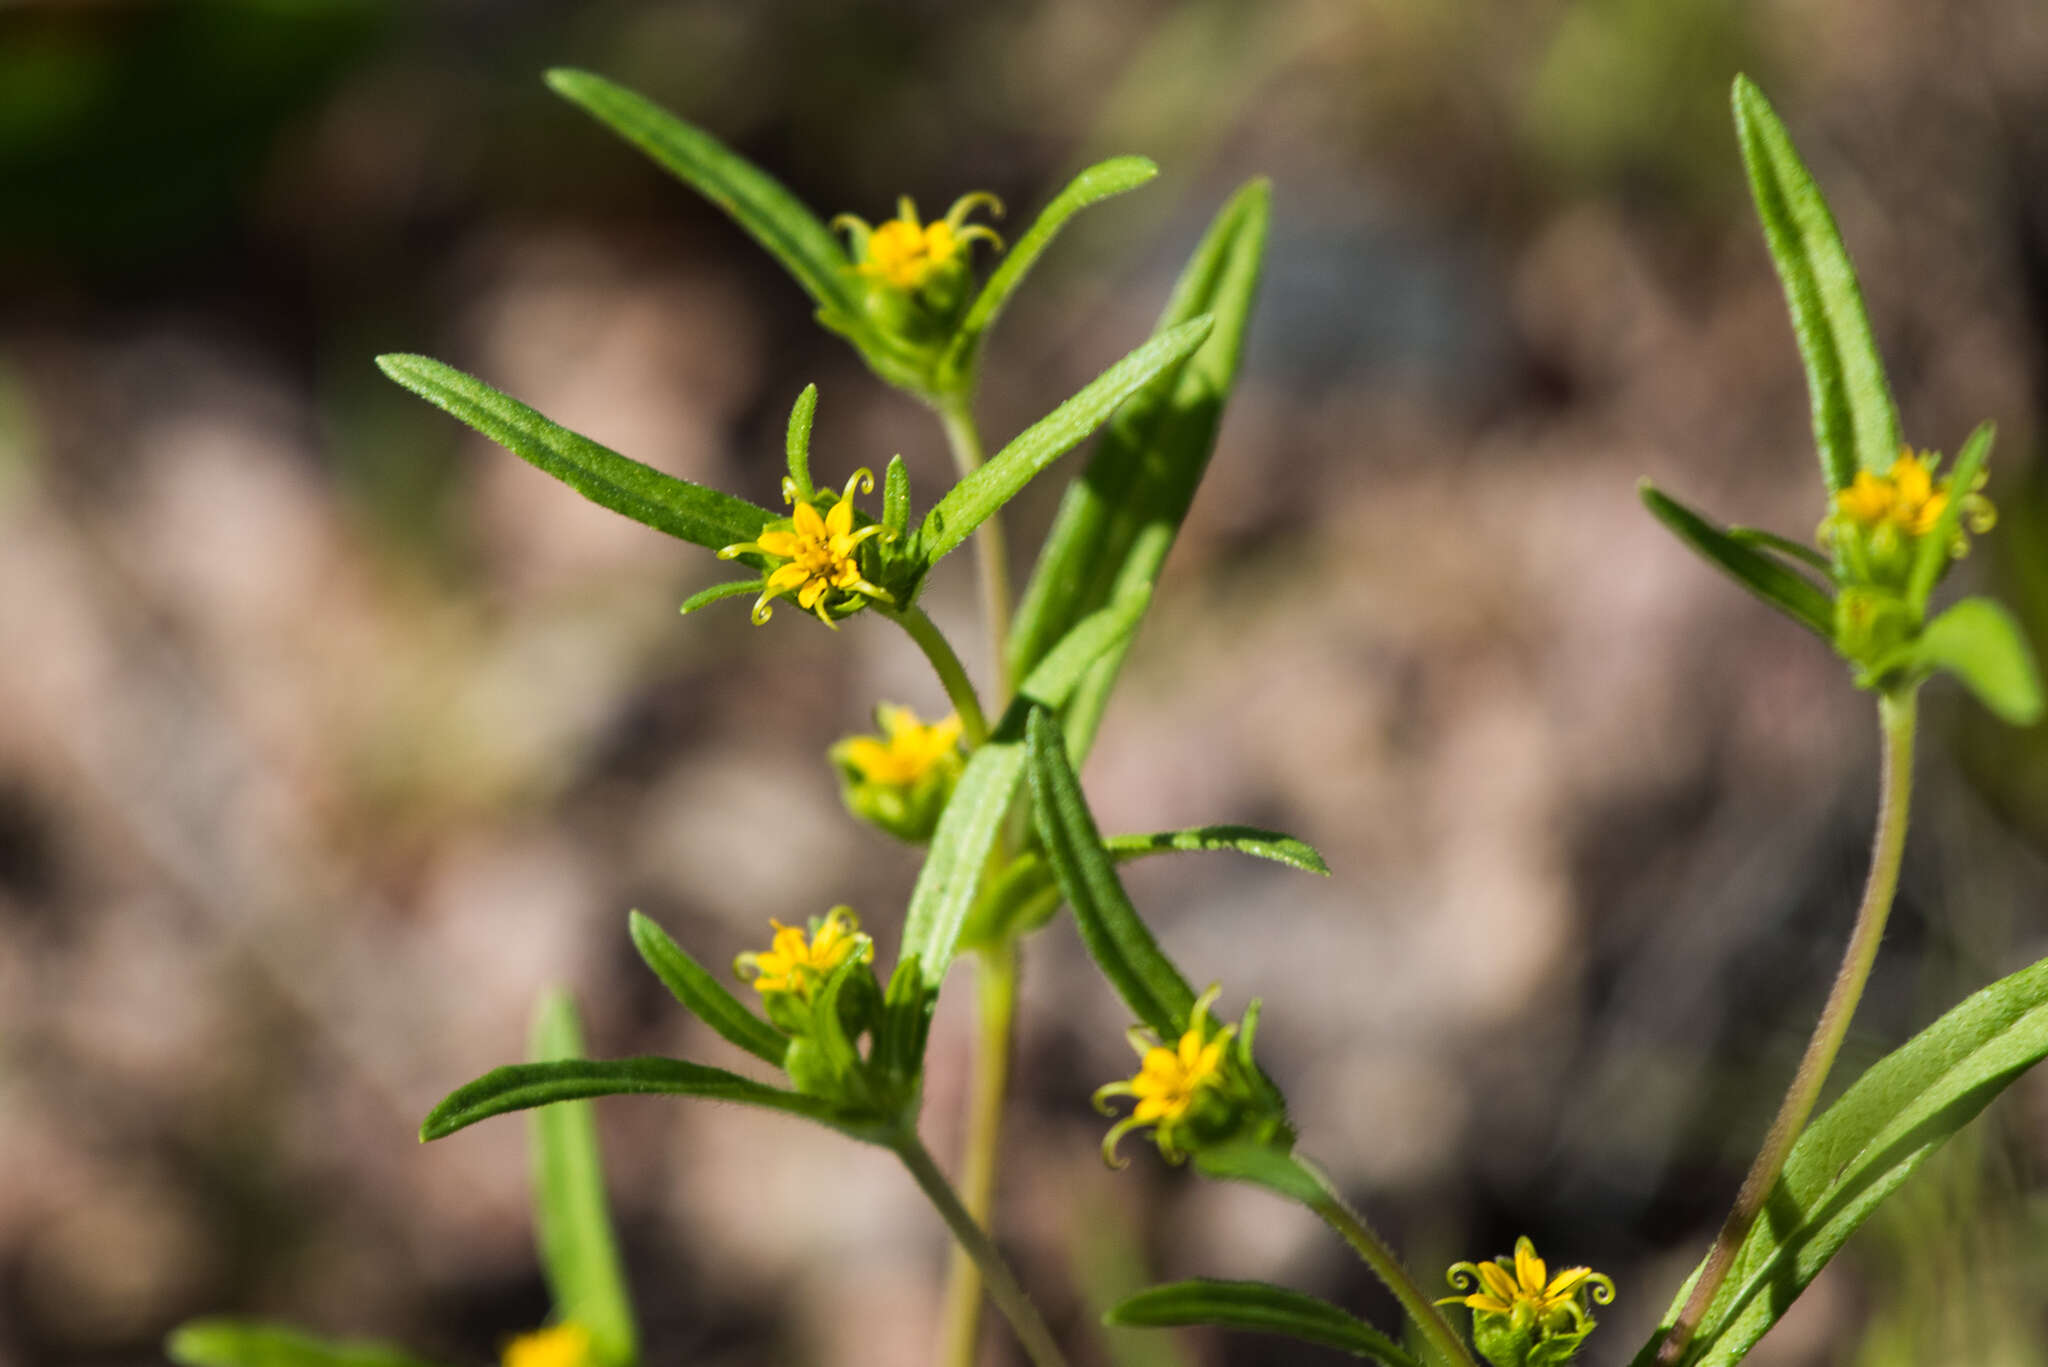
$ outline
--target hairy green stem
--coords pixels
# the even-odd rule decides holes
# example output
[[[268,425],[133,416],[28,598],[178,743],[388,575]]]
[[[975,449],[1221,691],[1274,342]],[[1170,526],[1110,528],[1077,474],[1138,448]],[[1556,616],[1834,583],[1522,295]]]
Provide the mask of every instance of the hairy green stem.
[[[958,656],[947,639],[922,609],[913,605],[901,610],[876,608],[902,626],[921,649],[934,668],[961,722],[964,740],[970,749],[979,745],[987,738],[988,728],[977,694]]]
[[[1447,1367],[1476,1367],[1462,1339],[1384,1241],[1372,1229],[1363,1216],[1349,1206],[1317,1166],[1297,1159],[1297,1166],[1313,1177],[1322,1194],[1309,1206],[1350,1244],[1372,1272],[1388,1287],[1420,1333],[1432,1356]]]
[[[1916,710],[1915,691],[1881,694],[1879,704],[1883,749],[1881,789],[1870,870],[1847,949],[1818,1022],[1787,1093],[1691,1293],[1659,1349],[1656,1361],[1661,1367],[1671,1367],[1683,1361],[1696,1330],[1778,1180],[1793,1145],[1813,1111],[1866,984],[1895,895],[1908,825]]]
[[[1019,956],[1015,939],[1005,938],[976,955],[978,1003],[977,1053],[960,1182],[962,1199],[971,1216],[984,1228],[992,1228],[998,1158],[1011,1055]],[[955,1247],[948,1280],[941,1362],[959,1367],[974,1367],[982,1289],[979,1269],[964,1248]]]
[[[999,510],[983,521],[974,533],[984,613],[991,652],[991,666],[996,710],[1007,703],[1011,690],[1006,661],[1011,612],[1006,540]],[[981,440],[971,412],[971,399],[957,396],[942,403],[937,409],[959,476],[964,479],[982,465],[985,458]]]
[[[1013,1328],[1034,1367],[1066,1367],[1066,1362],[1045,1322],[1026,1294],[982,1225],[973,1218],[916,1134],[906,1129],[891,1145],[951,1230],[958,1246],[975,1264],[988,1293]]]

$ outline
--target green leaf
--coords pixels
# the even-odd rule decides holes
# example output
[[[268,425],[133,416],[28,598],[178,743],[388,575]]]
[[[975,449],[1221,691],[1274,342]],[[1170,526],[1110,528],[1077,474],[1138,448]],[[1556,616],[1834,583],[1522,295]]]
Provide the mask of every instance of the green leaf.
[[[181,1367],[431,1367],[430,1363],[393,1346],[366,1341],[325,1340],[281,1325],[226,1318],[207,1318],[188,1322],[177,1329],[166,1339],[165,1354]]]
[[[1832,492],[1848,486],[1859,469],[1882,475],[1901,449],[1899,422],[1854,271],[1829,208],[1772,107],[1748,77],[1737,76],[1731,93],[1738,137],[1764,233],[1784,289],[1809,383],[1815,440],[1827,486]]]
[[[1639,494],[1649,511],[1691,549],[1759,598],[1832,644],[1834,636],[1834,612],[1830,595],[1798,571],[1752,545],[1716,528],[1704,518],[1644,481],[1639,484]]]
[[[950,489],[928,513],[918,533],[927,560],[934,563],[964,541],[976,527],[1028,484],[1038,473],[1089,435],[1109,417],[1121,403],[1166,368],[1176,364],[1199,346],[1210,331],[1211,320],[1205,316],[1151,338],[1009,443],[1001,451]]]
[[[637,1360],[637,1331],[611,1223],[593,1109],[587,1100],[538,1108],[531,1117],[534,1193],[540,1255],[559,1322],[575,1322],[590,1333],[594,1367],[628,1367]],[[582,1059],[583,1045],[575,1007],[567,994],[556,992],[544,996],[534,1024],[531,1054],[537,1063]]]
[[[677,538],[715,550],[754,538],[775,515],[743,499],[661,473],[552,422],[532,409],[467,374],[423,355],[387,354],[376,358],[385,375],[600,505]]]
[[[786,460],[788,472],[800,498],[809,501],[815,492],[809,468],[809,448],[818,396],[816,384],[806,386],[792,407],[786,431]]]
[[[1206,1325],[1286,1336],[1378,1361],[1389,1367],[1420,1367],[1419,1361],[1393,1340],[1346,1311],[1314,1296],[1262,1282],[1197,1279],[1152,1287],[1122,1301],[1104,1316],[1105,1325],[1156,1328]]]
[[[1026,680],[988,740],[974,750],[940,819],[908,905],[900,960],[920,963],[922,989],[936,990],[959,945],[963,925],[978,896],[990,853],[1023,777],[1026,719],[1034,706],[1059,707],[1091,663],[1129,635],[1150,597],[1140,592],[1081,621]]]
[[[517,1110],[592,1097],[635,1094],[671,1094],[734,1102],[774,1110],[816,1121],[868,1142],[877,1142],[886,1128],[874,1119],[814,1097],[770,1087],[720,1069],[662,1057],[644,1057],[619,1060],[531,1063],[502,1066],[454,1091],[431,1111],[421,1126],[422,1142],[441,1139],[482,1120]]]
[[[551,69],[544,78],[554,91],[592,115],[716,205],[779,261],[820,307],[854,320],[863,315],[851,284],[847,258],[827,227],[775,179],[702,130],[682,120],[635,93],[594,74],[572,69]]]
[[[1206,312],[1216,321],[1208,340],[1182,367],[1166,370],[1116,414],[1081,478],[1069,485],[1019,606],[1009,654],[1012,676],[1026,673],[1075,620],[1132,588],[1156,582],[1208,464],[1239,366],[1260,279],[1270,213],[1270,186],[1258,179],[1242,187],[1219,212],[1177,282],[1158,327],[1164,332]],[[1127,645],[1098,661],[1061,716],[1075,761],[1086,754],[1128,650]]]
[[[1330,871],[1322,856],[1310,844],[1279,832],[1238,825],[1217,825],[1162,832],[1112,836],[1103,842],[1110,857],[1118,864],[1157,853],[1180,852],[1232,851],[1279,862],[1301,870],[1327,876]]]
[[[1196,993],[1163,952],[1127,897],[1088,809],[1067,754],[1064,738],[1050,710],[1034,708],[1028,723],[1028,743],[1035,822],[1048,859],[1091,956],[1138,1019],[1169,1040],[1186,1030]]]
[[[753,580],[724,582],[712,585],[692,595],[682,603],[679,610],[682,615],[688,615],[708,606],[731,598],[757,594],[762,591],[763,582],[759,577]]]
[[[1995,435],[1995,425],[1986,421],[1978,426],[1964,444],[1946,482],[1951,494],[1934,526],[1921,538],[1911,570],[1907,591],[1908,604],[1917,615],[1924,615],[1929,598],[1943,571],[1953,557],[1951,545],[1962,516],[1964,499],[1972,492],[1989,456]]]
[[[1997,602],[1980,596],[1960,600],[1928,624],[1911,648],[1913,660],[1920,668],[1942,670],[1954,675],[1992,712],[2011,725],[2030,726],[2040,720],[2043,710],[2042,686],[2031,649],[2011,615]]]
[[[981,341],[1021,282],[1067,221],[1082,209],[1145,184],[1158,175],[1158,167],[1146,157],[1120,156],[1090,166],[1077,175],[1044,209],[1003,258],[969,308],[942,364],[942,387],[957,388],[973,370]]]
[[[1239,1143],[1202,1149],[1195,1156],[1195,1166],[1203,1175],[1219,1180],[1231,1180],[1259,1186],[1312,1209],[1319,1209],[1329,1201],[1330,1193],[1303,1160],[1268,1145],[1253,1143]]]
[[[1741,1359],[1826,1264],[1858,1225],[1932,1153],[2048,1051],[2048,958],[1974,994],[1870,1069],[1800,1136],[1761,1217],[1734,1259],[1728,1279],[1711,1302],[1684,1362],[1690,1367],[1729,1367]],[[1687,1281],[1653,1337],[1634,1358],[1635,1367],[1651,1367],[1659,1340],[1676,1317],[1693,1282]]]
[[[629,914],[629,934],[642,959],[686,1009],[731,1043],[778,1067],[783,1063],[789,1040],[748,1008],[685,951],[657,923],[636,910]]]

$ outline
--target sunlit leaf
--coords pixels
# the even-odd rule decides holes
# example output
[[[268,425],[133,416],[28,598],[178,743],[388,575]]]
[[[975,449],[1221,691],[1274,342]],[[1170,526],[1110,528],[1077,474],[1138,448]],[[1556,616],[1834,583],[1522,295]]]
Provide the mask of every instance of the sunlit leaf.
[[[1869,324],[1856,275],[1829,207],[1766,98],[1747,77],[1736,77],[1732,97],[1738,137],[1764,233],[1784,289],[1810,389],[1814,435],[1828,489],[1846,488],[1860,469],[1880,474],[1889,469],[1901,446],[1897,413]]]
[[[189,1322],[171,1333],[164,1348],[167,1356],[181,1367],[433,1367],[426,1360],[389,1345],[363,1341],[328,1340],[280,1325],[226,1318],[208,1318]]]
[[[1912,648],[1913,659],[1923,668],[1949,672],[1964,684],[1989,710],[2010,724],[2029,727],[2040,720],[2043,710],[2042,686],[2032,651],[2012,616],[1997,601],[1975,597],[1960,600],[1928,624]]]
[[[1651,513],[1695,552],[1753,594],[1831,643],[1834,637],[1834,612],[1831,597],[1802,573],[1752,545],[1725,532],[1645,481],[1639,487],[1640,496]]]
[[[1307,872],[1328,875],[1329,869],[1319,852],[1306,842],[1282,833],[1237,825],[1215,825],[1170,831],[1110,836],[1103,843],[1111,858],[1119,863],[1151,855],[1173,852],[1232,851],[1281,863]]]
[[[659,925],[636,910],[629,914],[629,935],[642,958],[682,1005],[729,1042],[779,1067],[786,1056],[788,1039],[744,1005],[673,940]]]

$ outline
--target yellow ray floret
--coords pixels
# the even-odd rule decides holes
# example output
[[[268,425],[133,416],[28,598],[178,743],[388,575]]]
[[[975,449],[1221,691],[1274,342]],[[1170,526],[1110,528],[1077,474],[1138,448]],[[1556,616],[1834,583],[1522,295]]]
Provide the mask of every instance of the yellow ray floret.
[[[859,920],[848,906],[834,907],[808,938],[803,929],[771,920],[774,933],[769,950],[739,955],[734,969],[742,979],[749,979],[760,993],[793,993],[808,998],[817,984],[868,942],[859,929]]]
[[[863,735],[846,739],[839,750],[840,757],[866,782],[897,787],[912,787],[940,765],[957,754],[963,725],[955,714],[927,725],[920,722],[912,709],[884,704],[876,710],[884,736]]]
[[[1129,1096],[1137,1102],[1132,1112],[1110,1130],[1103,1142],[1104,1159],[1113,1166],[1120,1166],[1115,1149],[1125,1133],[1151,1125],[1163,1154],[1176,1161],[1181,1155],[1176,1133],[1203,1094],[1222,1082],[1225,1049],[1237,1030],[1233,1025],[1212,1033],[1206,1009],[1219,990],[1212,987],[1197,1000],[1187,1029],[1172,1048],[1166,1047],[1144,1029],[1133,1029],[1128,1038],[1142,1060],[1137,1074],[1127,1081],[1109,1084],[1097,1090],[1094,1104],[1103,1111],[1110,1097]]]
[[[913,201],[907,195],[899,199],[899,216],[872,228],[856,217],[845,213],[834,219],[833,227],[850,229],[857,257],[853,270],[906,292],[921,289],[934,275],[964,255],[973,240],[986,240],[1001,249],[1001,239],[989,227],[964,222],[976,205],[987,204],[998,217],[1003,212],[1000,202],[993,194],[975,192],[957,199],[944,218],[922,225]]]
[[[1551,1278],[1544,1260],[1537,1255],[1531,1240],[1525,1236],[1518,1239],[1512,1261],[1506,1258],[1478,1263],[1461,1262],[1449,1268],[1449,1284],[1461,1294],[1441,1299],[1437,1304],[1462,1304],[1477,1312],[1513,1316],[1519,1307],[1525,1309],[1536,1324],[1563,1327],[1583,1327],[1587,1319],[1582,1295],[1602,1305],[1611,1303],[1615,1292],[1611,1280],[1587,1267],[1567,1268]]]
[[[503,1367],[591,1367],[591,1335],[580,1324],[566,1323],[515,1338],[507,1344],[502,1359]]]
[[[1934,486],[1932,461],[1924,461],[1908,448],[1899,455],[1886,475],[1876,475],[1867,470],[1859,471],[1850,485],[1835,495],[1837,509],[1852,522],[1867,529],[1887,522],[1910,536],[1925,536],[1938,523],[1950,499],[1947,492]]]
[[[884,602],[894,602],[891,594],[863,578],[855,557],[859,547],[870,538],[885,534],[879,523],[855,529],[853,497],[856,491],[871,492],[874,484],[871,472],[861,468],[849,479],[843,493],[822,515],[812,502],[797,499],[794,485],[785,483],[785,498],[794,503],[790,529],[765,529],[755,541],[730,545],[717,552],[721,560],[752,553],[784,562],[769,570],[751,616],[757,625],[769,620],[773,599],[793,592],[800,607],[817,615],[828,627],[835,626],[828,611],[828,594],[857,594]]]

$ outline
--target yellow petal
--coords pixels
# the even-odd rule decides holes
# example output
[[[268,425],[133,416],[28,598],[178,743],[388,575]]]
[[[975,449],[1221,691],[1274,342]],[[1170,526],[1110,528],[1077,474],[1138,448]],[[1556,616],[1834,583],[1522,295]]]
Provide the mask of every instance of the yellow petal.
[[[793,510],[792,518],[796,533],[801,537],[812,542],[824,540],[826,533],[825,522],[814,506],[800,501]]]
[[[1524,1291],[1530,1295],[1541,1295],[1546,1284],[1547,1269],[1543,1260],[1536,1255],[1532,1242],[1524,1237],[1517,1240],[1515,1255],[1516,1276]]]
[[[842,498],[832,506],[824,518],[824,524],[828,537],[835,539],[845,536],[851,531],[854,517],[854,509],[850,500]]]
[[[794,533],[789,531],[771,531],[762,533],[756,544],[764,553],[783,558],[790,558],[799,554],[803,544],[801,539]]]
[[[800,606],[806,610],[810,610],[816,606],[831,586],[825,578],[813,577],[808,580],[798,592],[797,599]]]
[[[1517,1289],[1514,1281],[1497,1262],[1489,1261],[1476,1264],[1476,1270],[1487,1292],[1505,1302],[1511,1302],[1517,1297]]]

